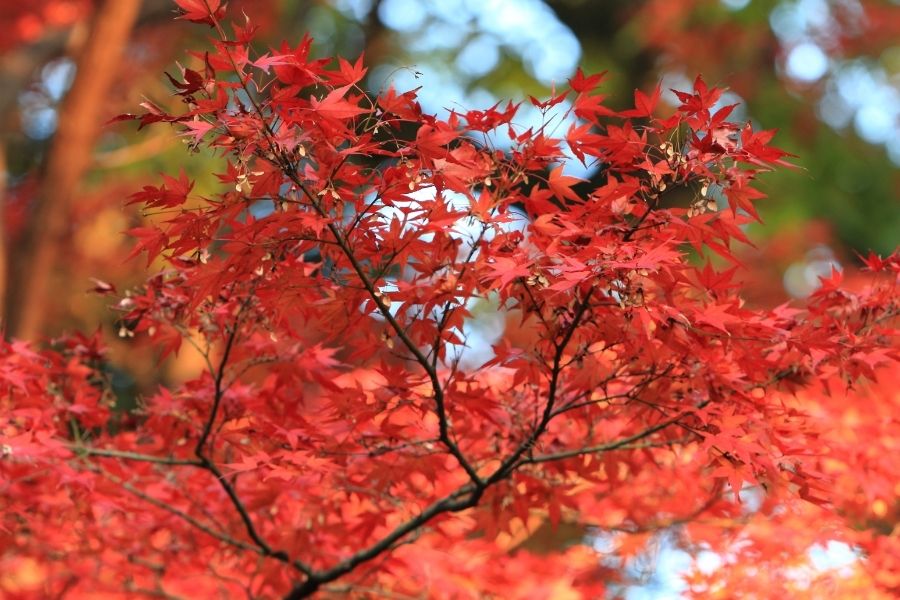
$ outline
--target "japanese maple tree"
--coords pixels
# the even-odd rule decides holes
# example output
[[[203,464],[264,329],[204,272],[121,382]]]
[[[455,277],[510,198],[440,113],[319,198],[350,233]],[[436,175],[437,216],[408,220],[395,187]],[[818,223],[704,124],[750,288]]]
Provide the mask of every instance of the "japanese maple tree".
[[[254,29],[249,18],[229,26],[220,0],[176,0],[183,19],[211,27],[211,46],[168,77],[183,108],[173,111],[148,100],[139,124],[171,124],[190,149],[221,156],[220,193],[201,196],[185,174],[171,174],[131,196],[153,218],[131,232],[150,272],[145,284],[118,299],[122,336],[155,343],[163,357],[190,343],[205,359],[206,372],[178,386],[161,388],[129,411],[111,395],[100,336],[71,335],[44,349],[13,341],[1,347],[0,590],[12,597],[307,597],[315,594],[364,597],[598,597],[627,585],[627,565],[659,530],[677,531],[677,545],[689,550],[712,549],[744,568],[789,556],[801,563],[808,546],[835,538],[877,554],[877,545],[853,536],[853,499],[860,489],[888,502],[890,476],[860,478],[867,440],[838,436],[831,429],[847,390],[864,390],[898,359],[896,335],[898,256],[866,258],[867,281],[848,290],[836,270],[806,302],[753,310],[743,303],[735,244],[749,242],[742,226],[757,219],[755,177],[788,162],[770,143],[775,133],[728,121],[732,109],[699,77],[667,114],[658,90],[634,93],[634,107],[617,113],[598,92],[603,76],[578,73],[553,98],[530,100],[545,117],[540,127],[517,124],[518,103],[434,116],[423,111],[413,91],[366,91],[364,61],[311,57],[311,38],[260,54],[251,51]],[[504,311],[508,326],[485,360],[473,364],[469,322],[483,310]],[[694,593],[714,597],[749,573],[735,568],[714,577],[697,572],[688,579]],[[603,185],[591,188],[565,172],[568,155],[605,173]],[[535,531],[566,528],[577,531],[548,548],[528,543]],[[862,581],[896,592],[896,564]],[[802,531],[812,523],[822,524],[785,548],[777,532]],[[802,587],[789,573],[772,571],[769,586]],[[556,137],[561,116],[573,123]]]

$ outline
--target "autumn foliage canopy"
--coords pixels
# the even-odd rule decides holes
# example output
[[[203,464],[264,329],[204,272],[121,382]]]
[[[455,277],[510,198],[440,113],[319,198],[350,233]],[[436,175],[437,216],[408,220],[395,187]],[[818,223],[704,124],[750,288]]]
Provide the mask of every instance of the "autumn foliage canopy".
[[[759,309],[742,301],[741,260],[734,255],[764,196],[753,185],[760,173],[790,166],[787,154],[770,145],[774,133],[729,121],[731,110],[700,77],[667,108],[659,91],[635,92],[633,107],[619,112],[603,102],[603,76],[578,73],[551,99],[529,99],[544,117],[539,128],[518,125],[519,103],[452,112],[441,118],[423,112],[413,91],[363,89],[364,61],[312,57],[310,38],[260,54],[250,49],[255,27],[242,16],[231,25],[219,0],[176,0],[184,19],[210,28],[211,44],[169,75],[175,109],[147,101],[142,113],[119,118],[173,126],[191,151],[220,156],[219,194],[199,195],[185,174],[172,173],[130,197],[152,218],[135,230],[133,259],[148,264],[145,285],[120,294],[104,283],[121,323],[120,335],[156,345],[162,358],[194,345],[208,368],[177,388],[165,387],[127,408],[111,394],[100,336],[74,334],[43,348],[11,340],[0,349],[0,596],[13,598],[84,597],[273,598],[277,597],[594,598],[620,593],[635,575],[633,566],[665,532],[674,548],[716,555],[720,569],[691,568],[684,578],[696,597],[735,597],[737,590],[788,591],[795,597],[892,597],[900,588],[900,535],[877,528],[896,514],[898,471],[888,449],[900,439],[896,385],[899,256],[865,258],[864,273],[845,286],[836,269],[806,301]],[[833,541],[850,544],[858,559],[841,571],[810,565],[809,549]],[[486,310],[505,314],[505,331],[489,351],[470,342],[471,321]],[[565,171],[568,157],[602,169],[603,184],[590,186]]]

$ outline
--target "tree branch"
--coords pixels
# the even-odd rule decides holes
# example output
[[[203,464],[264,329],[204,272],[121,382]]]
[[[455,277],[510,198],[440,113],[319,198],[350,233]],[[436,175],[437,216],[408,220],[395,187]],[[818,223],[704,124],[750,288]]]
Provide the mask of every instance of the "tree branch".
[[[418,515],[401,524],[385,537],[368,547],[357,552],[328,570],[312,573],[305,582],[297,586],[286,596],[284,600],[298,600],[309,596],[314,593],[324,584],[335,580],[352,570],[361,563],[371,560],[392,547],[395,543],[441,514],[461,511],[476,505],[479,499],[472,493],[477,489],[473,484],[469,483],[430,505]]]
[[[551,372],[547,401],[540,421],[531,433],[510,456],[505,459],[492,475],[487,478],[486,482],[490,484],[507,477],[515,467],[522,455],[531,450],[538,439],[544,432],[552,419],[557,396],[562,368],[562,359],[566,349],[582,319],[586,313],[595,288],[591,288],[585,295],[575,312],[571,323],[562,339],[556,347]]]
[[[193,453],[202,461],[206,460],[204,453],[204,447],[211,433],[224,392],[223,386],[225,370],[237,336],[241,321],[241,317],[249,302],[249,297],[242,304],[237,315],[227,338],[224,350],[217,369],[211,374],[214,378],[214,391],[213,404]]]
[[[439,420],[440,440],[454,457],[476,486],[483,486],[482,480],[475,469],[465,457],[450,435],[444,393],[436,370],[425,355],[409,337],[405,330],[393,316],[372,281],[366,273],[339,227],[328,219],[327,227],[332,236],[366,290],[379,312],[388,323],[403,344],[425,371],[432,385],[436,412]],[[317,198],[306,186],[296,172],[296,168],[275,141],[275,134],[262,108],[249,89],[249,79],[238,67],[230,53],[225,50],[238,77],[241,87],[247,95],[256,113],[264,127],[264,135],[274,156],[278,158],[282,170],[309,200],[312,207],[324,218],[329,218]],[[228,42],[227,35],[206,0],[202,0],[222,41]]]
[[[202,463],[198,460],[186,459],[180,459],[169,457],[162,457],[127,451],[113,449],[97,448],[76,444],[70,444],[68,448],[78,455],[93,456],[116,458],[133,461],[147,462],[172,466],[188,466],[201,467]]]
[[[535,441],[545,430],[551,419],[557,393],[563,355],[576,330],[587,311],[593,291],[593,287],[585,296],[576,311],[571,324],[557,347],[555,352],[547,403],[541,421],[528,437],[497,469],[491,476],[483,480],[480,485],[473,482],[462,486],[452,493],[428,506],[423,512],[402,524],[382,539],[327,570],[310,574],[305,582],[297,586],[286,596],[284,600],[299,600],[307,597],[314,593],[324,584],[334,580],[349,572],[361,563],[372,559],[391,548],[396,542],[424,525],[437,516],[449,512],[458,512],[477,506],[485,490],[510,475],[515,468],[519,466],[519,457],[533,447]]]
[[[451,512],[459,512],[477,506],[485,489],[495,484],[503,478],[492,476],[485,480],[484,488],[479,488],[470,483],[462,486],[452,493],[426,507],[421,513],[398,526],[388,535],[364,549],[357,552],[328,570],[314,572],[308,575],[307,580],[292,589],[283,600],[299,600],[310,596],[325,584],[335,580],[348,573],[361,563],[368,561],[387,551],[406,536],[423,526],[439,515]],[[690,412],[700,409],[709,402],[705,401],[678,415],[630,436],[602,445],[570,451],[522,459],[518,459],[527,449],[513,453],[517,458],[504,472],[506,477],[520,466],[557,461],[587,454],[593,454],[624,449],[637,449],[671,445],[685,441],[687,439],[655,442],[649,441],[641,445],[635,443],[673,424]],[[501,466],[495,474],[500,473]]]
[[[224,383],[226,368],[236,341],[244,313],[253,295],[248,294],[241,304],[225,343],[223,354],[214,373],[214,392],[213,403],[203,429],[194,450],[198,460],[196,466],[207,471],[213,475],[226,494],[242,522],[248,535],[257,546],[260,554],[272,557],[289,564],[308,576],[312,571],[311,567],[298,560],[292,560],[285,551],[275,550],[262,538],[234,487],[206,453],[205,448],[215,422],[225,391]]]
[[[628,449],[638,449],[670,446],[691,441],[692,438],[681,438],[677,440],[650,441],[638,444],[634,443],[674,424],[685,415],[681,414],[673,419],[668,420],[628,437],[612,442],[595,446],[525,458],[519,462],[520,465],[535,464],[558,461],[590,454],[596,454],[610,451]]]
[[[183,520],[201,531],[222,542],[240,549],[249,551],[266,556],[262,549],[231,537],[224,533],[216,530],[181,510],[174,507],[167,503],[147,494],[128,482],[102,469],[98,469],[103,476],[117,484],[130,493],[154,506],[170,513]]]

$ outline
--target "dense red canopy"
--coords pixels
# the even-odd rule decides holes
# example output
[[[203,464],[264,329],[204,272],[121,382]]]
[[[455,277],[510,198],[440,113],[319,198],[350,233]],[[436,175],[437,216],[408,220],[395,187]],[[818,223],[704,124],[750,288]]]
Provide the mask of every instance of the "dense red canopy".
[[[579,72],[557,99],[532,101],[546,114],[544,127],[517,126],[515,103],[437,116],[423,113],[414,91],[388,90],[376,97],[361,89],[363,62],[310,58],[309,41],[259,55],[250,50],[253,24],[221,25],[218,1],[178,0],[186,20],[212,23],[219,37],[172,79],[182,112],[146,103],[140,124],[171,123],[193,149],[221,156],[220,193],[200,196],[184,174],[173,174],[131,196],[157,220],[130,232],[148,261],[148,281],[120,298],[121,335],[147,339],[167,355],[190,343],[206,360],[207,372],[175,388],[161,388],[130,411],[111,394],[98,337],[72,335],[46,350],[11,341],[0,356],[0,590],[11,597],[232,596],[301,598],[316,592],[344,596],[558,598],[596,597],[628,583],[628,565],[661,529],[686,551],[714,551],[730,568],[690,573],[688,580],[697,596],[732,597],[747,589],[820,597],[835,590],[889,598],[898,588],[897,537],[859,534],[859,521],[893,515],[898,474],[887,445],[897,443],[897,396],[886,369],[896,369],[899,256],[868,258],[868,273],[848,287],[836,270],[806,302],[756,310],[744,304],[734,251],[763,196],[753,185],[760,173],[788,166],[787,155],[770,144],[774,133],[727,120],[732,109],[699,76],[672,109],[659,105],[659,91],[635,94],[634,108],[617,113],[597,94],[603,78]],[[467,362],[473,319],[481,312],[503,310],[510,320],[482,364]],[[810,567],[809,548],[832,540],[846,541],[869,557],[840,572]],[[590,186],[567,174],[565,150],[606,172],[602,185]],[[532,533],[546,529],[554,543],[531,545]]]

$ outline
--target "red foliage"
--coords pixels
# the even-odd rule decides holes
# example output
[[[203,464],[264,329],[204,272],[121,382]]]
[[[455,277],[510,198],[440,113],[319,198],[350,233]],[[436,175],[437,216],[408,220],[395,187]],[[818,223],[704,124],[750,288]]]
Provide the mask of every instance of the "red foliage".
[[[0,44],[0,52],[6,51],[18,44],[31,42],[38,38],[48,29],[55,29],[67,27],[89,14],[92,8],[92,0],[31,0],[27,2],[14,2],[8,1],[0,2],[0,22],[4,23],[4,35]]]
[[[657,94],[635,94],[635,109],[617,114],[594,95],[601,78],[579,74],[568,91],[577,120],[564,139],[515,125],[516,104],[449,114],[444,119],[423,112],[413,91],[370,95],[359,86],[363,63],[309,59],[309,41],[251,58],[252,27],[245,21],[229,39],[219,21],[219,2],[178,0],[188,20],[211,23],[221,37],[172,83],[189,108],[179,115],[150,104],[140,123],[171,122],[195,149],[209,148],[223,156],[222,193],[197,199],[186,176],[170,177],[133,195],[134,201],[171,211],[167,221],[135,230],[136,253],[166,267],[119,301],[123,334],[149,339],[167,355],[188,339],[205,356],[208,372],[173,389],[163,388],[128,412],[111,397],[99,341],[78,335],[42,352],[16,342],[3,346],[1,363],[0,590],[13,597],[180,595],[194,597],[420,594],[438,597],[597,597],[626,579],[622,565],[641,552],[653,531],[681,526],[681,545],[733,551],[719,542],[770,515],[781,528],[754,539],[768,562],[828,539],[850,539],[857,487],[871,498],[885,495],[884,477],[853,479],[866,463],[867,440],[834,432],[834,417],[852,426],[836,405],[809,401],[824,380],[833,394],[875,378],[880,367],[896,366],[897,258],[869,259],[871,284],[855,292],[842,288],[837,272],[806,303],[755,311],[744,304],[728,270],[721,273],[691,254],[715,254],[729,262],[761,195],[752,187],[756,176],[786,162],[767,132],[727,121],[729,109],[715,106],[721,92],[698,79],[672,115],[658,116]],[[464,359],[468,322],[478,305],[505,311],[523,326],[498,340],[489,360],[473,369]],[[611,550],[598,550],[584,534],[573,537],[567,550],[537,557],[519,546],[544,522],[616,532]],[[564,173],[562,145],[604,169],[604,183],[593,189]],[[781,536],[825,514],[829,523],[784,548]],[[888,562],[871,580],[889,590],[896,584],[896,565]],[[672,189],[694,198],[687,208],[663,208]],[[533,218],[524,233],[511,225],[519,205]],[[773,571],[770,586],[791,587],[791,575]],[[760,506],[751,512],[738,494],[757,494]],[[536,104],[549,111],[560,97]],[[696,579],[697,591],[716,589]]]

